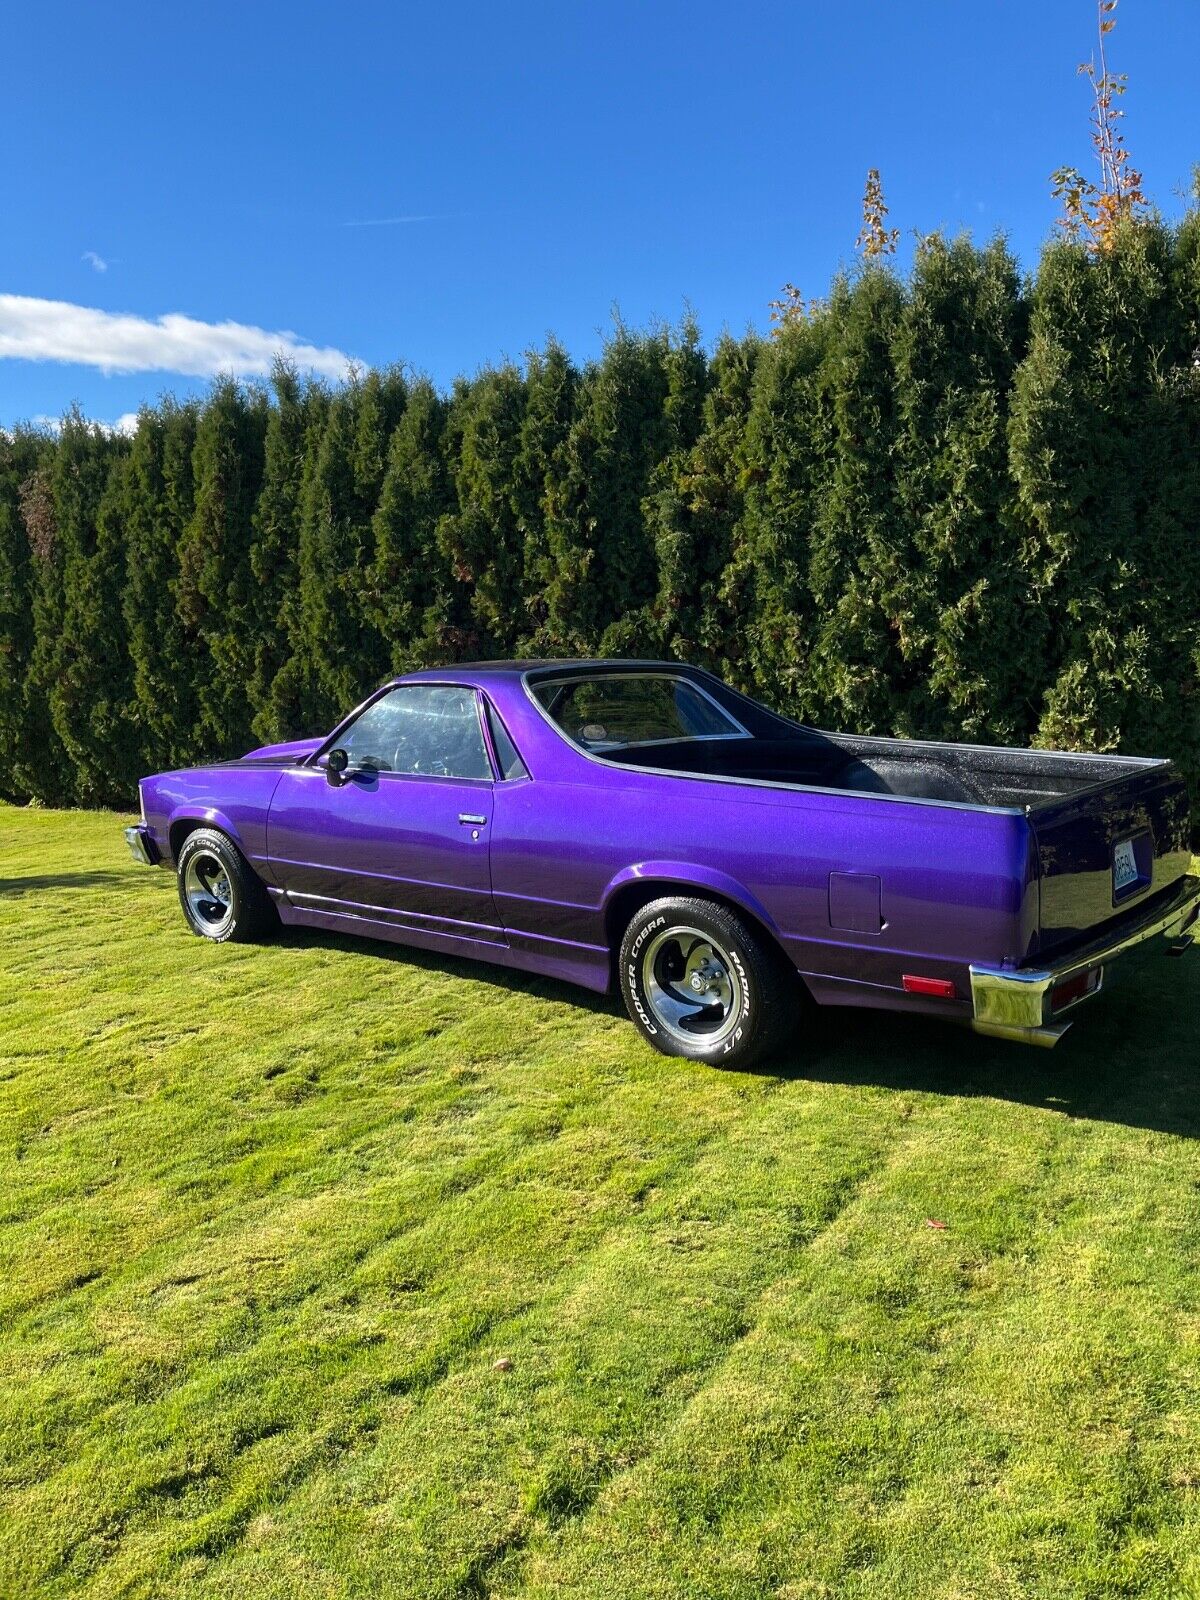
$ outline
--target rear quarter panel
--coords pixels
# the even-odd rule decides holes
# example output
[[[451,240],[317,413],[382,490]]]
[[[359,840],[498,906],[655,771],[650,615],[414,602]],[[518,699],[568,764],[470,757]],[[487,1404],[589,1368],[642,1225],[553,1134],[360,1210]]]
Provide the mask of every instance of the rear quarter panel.
[[[953,976],[962,996],[970,995],[967,968],[971,962],[1001,963],[1025,957],[1036,934],[1037,888],[1029,826],[1019,814],[816,793],[633,772],[580,757],[574,773],[498,786],[492,836],[493,889],[512,942],[571,941],[596,948],[606,945],[606,906],[622,884],[637,880],[682,882],[735,901],[765,925],[801,972],[827,981],[822,998],[867,1000],[865,995],[838,994],[838,985],[868,985],[898,992],[903,971]],[[883,924],[875,933],[834,928],[830,916],[831,873],[877,875]]]

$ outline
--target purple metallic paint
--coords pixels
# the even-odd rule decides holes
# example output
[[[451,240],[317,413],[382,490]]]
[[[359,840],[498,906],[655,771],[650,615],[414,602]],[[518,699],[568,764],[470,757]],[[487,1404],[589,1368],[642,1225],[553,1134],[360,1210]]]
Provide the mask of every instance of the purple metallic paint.
[[[262,746],[248,753],[244,760],[267,760],[278,761],[282,759],[289,760],[293,758],[299,759],[312,754],[326,742],[323,737],[290,741]]]
[[[270,807],[267,851],[273,877],[286,891],[290,901],[312,910],[341,911],[353,908],[352,914],[500,944],[506,942],[491,889],[488,839],[482,836],[492,817],[494,784],[486,781],[442,778],[385,772],[332,789],[320,767],[286,769],[279,778]],[[466,824],[459,819],[465,814],[483,818],[482,824]]]
[[[529,775],[496,782],[390,773],[333,787],[316,761],[337,735],[261,747],[244,759],[143,780],[145,820],[166,864],[173,862],[182,829],[205,823],[228,832],[266,883],[285,923],[368,935],[546,974],[603,992],[611,983],[612,909],[637,890],[647,897],[674,890],[718,896],[754,919],[786,954],[819,1002],[969,1016],[970,963],[1013,968],[1038,949],[1041,881],[1055,818],[1037,831],[1022,811],[634,769],[588,755],[565,739],[537,706],[520,671],[500,665],[423,672],[396,681],[470,686],[500,713]],[[904,970],[952,979],[960,999],[933,1001],[901,990]],[[830,915],[847,889],[841,875],[869,875],[869,894],[851,884],[851,915]],[[1066,842],[1056,834],[1059,859],[1070,857]]]

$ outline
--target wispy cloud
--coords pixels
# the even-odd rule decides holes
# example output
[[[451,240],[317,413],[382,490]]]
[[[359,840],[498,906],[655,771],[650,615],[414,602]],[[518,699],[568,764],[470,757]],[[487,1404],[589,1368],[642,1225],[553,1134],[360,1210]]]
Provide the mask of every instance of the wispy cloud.
[[[137,431],[138,415],[135,411],[123,414],[114,421],[108,422],[88,419],[91,424],[100,429],[102,433],[130,437]],[[62,418],[41,414],[29,419],[29,425],[34,428],[58,434],[62,427]]]
[[[347,221],[341,225],[345,228],[363,228],[399,226],[445,219],[439,214],[419,214],[417,215],[402,215],[390,217],[374,218]]]
[[[292,360],[298,367],[335,379],[345,378],[352,359],[337,348],[308,345],[290,331],[275,332],[231,321],[211,324],[174,312],[153,320],[46,299],[0,294],[0,358],[73,363],[99,368],[106,373],[160,371],[201,377],[227,374],[244,377],[268,376],[277,354]]]
[[[93,250],[86,250],[82,253],[81,260],[88,262],[96,273],[105,273],[108,269],[108,261]]]

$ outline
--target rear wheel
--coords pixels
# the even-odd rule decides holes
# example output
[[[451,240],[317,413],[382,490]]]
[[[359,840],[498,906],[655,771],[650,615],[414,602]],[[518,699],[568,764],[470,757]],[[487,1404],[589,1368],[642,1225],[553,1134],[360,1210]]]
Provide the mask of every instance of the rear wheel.
[[[201,828],[188,835],[178,854],[177,871],[180,901],[187,923],[195,934],[217,942],[257,939],[270,930],[277,920],[265,887],[229,838],[216,829]]]
[[[779,956],[733,910],[710,900],[670,897],[647,904],[632,919],[622,941],[619,962],[621,993],[632,1021],[648,1042],[662,1053],[729,1067],[746,1066],[768,1052],[780,1041],[794,1013],[797,996],[796,981]]]

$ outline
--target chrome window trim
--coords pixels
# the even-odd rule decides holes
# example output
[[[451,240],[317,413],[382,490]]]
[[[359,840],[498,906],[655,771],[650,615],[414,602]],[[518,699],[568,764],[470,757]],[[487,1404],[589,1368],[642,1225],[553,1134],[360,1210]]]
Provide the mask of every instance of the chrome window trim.
[[[528,780],[530,776],[528,765],[511,733],[509,726],[500,713],[492,698],[482,688],[478,692],[481,708],[481,716],[495,783],[514,783]],[[510,777],[504,771],[495,745],[493,719],[502,729],[520,764],[521,770]]]
[[[756,788],[794,795],[818,795],[838,798],[844,802],[865,801],[939,808],[1026,819],[1026,808],[1017,806],[995,806],[982,803],[938,800],[930,798],[880,793],[865,794],[841,789],[747,777],[732,777],[720,774],[683,772],[646,766],[632,766],[609,760],[584,748],[572,741],[541,704],[529,680],[536,668],[521,675],[521,683],[526,696],[542,719],[564,745],[584,760],[596,763],[611,772],[619,772],[631,777],[642,775],[667,777],[682,781],[712,783]],[[805,724],[795,723],[797,728],[808,728]]]

